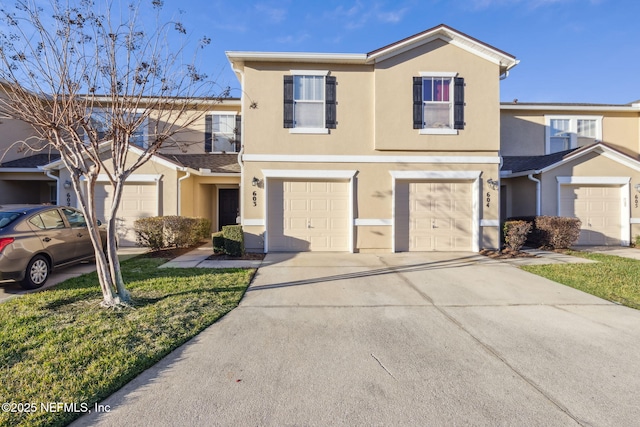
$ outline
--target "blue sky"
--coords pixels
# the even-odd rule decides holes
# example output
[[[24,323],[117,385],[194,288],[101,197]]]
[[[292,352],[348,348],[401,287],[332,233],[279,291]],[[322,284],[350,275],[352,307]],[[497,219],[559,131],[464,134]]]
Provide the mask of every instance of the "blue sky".
[[[180,9],[184,10],[183,21],[194,36],[208,35],[213,42],[204,52],[203,64],[208,74],[221,84],[239,87],[224,54],[226,50],[296,52],[365,53],[443,23],[515,56],[521,61],[501,85],[501,101],[510,101],[516,98],[521,102],[559,102],[626,103],[640,99],[640,0],[471,0],[457,1],[435,0],[389,0],[307,1],[279,0],[245,1],[191,0],[187,1],[165,0],[165,12]],[[238,96],[237,90],[231,94]]]

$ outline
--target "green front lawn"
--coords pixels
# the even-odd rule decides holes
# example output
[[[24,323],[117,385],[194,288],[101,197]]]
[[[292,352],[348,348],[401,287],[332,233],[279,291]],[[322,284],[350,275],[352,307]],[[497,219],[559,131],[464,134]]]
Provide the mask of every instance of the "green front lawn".
[[[0,425],[56,426],[66,424],[81,415],[68,410],[82,411],[86,408],[93,409],[94,403],[102,400],[237,306],[251,279],[254,270],[231,269],[225,270],[203,269],[157,269],[166,259],[138,258],[122,262],[123,276],[135,302],[135,309],[107,310],[100,307],[101,295],[95,273],[69,280],[47,291],[29,294],[0,304],[0,403],[12,403],[13,407],[4,405],[0,413]],[[59,408],[54,405],[58,402],[75,405],[75,407]],[[7,412],[7,409],[34,411],[30,413]],[[62,412],[48,412],[44,409],[62,409]]]
[[[599,262],[586,264],[559,264],[523,266],[522,269],[610,301],[616,302],[640,310],[640,261],[636,260],[607,255],[570,251],[570,255],[591,259]]]

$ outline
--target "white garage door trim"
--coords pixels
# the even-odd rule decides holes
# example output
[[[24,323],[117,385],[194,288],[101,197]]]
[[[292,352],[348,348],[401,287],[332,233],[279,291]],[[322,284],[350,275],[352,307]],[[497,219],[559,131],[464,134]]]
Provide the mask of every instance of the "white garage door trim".
[[[592,176],[588,177],[557,176],[557,199],[556,203],[558,216],[562,216],[561,207],[561,190],[563,185],[602,185],[621,186],[620,209],[620,222],[621,226],[620,235],[621,246],[630,246],[631,220],[628,196],[630,191],[630,185],[631,177]]]
[[[392,226],[392,252],[396,252],[396,204],[396,184],[398,180],[430,180],[453,181],[470,181],[472,188],[473,199],[472,200],[472,212],[471,225],[472,229],[471,248],[472,252],[479,252],[480,242],[480,230],[479,226],[480,220],[480,201],[479,182],[482,171],[390,171],[393,180],[392,187],[392,213],[393,217]]]
[[[312,179],[329,181],[334,180],[344,180],[348,181],[349,193],[348,197],[349,199],[349,227],[348,246],[349,252],[354,253],[354,206],[355,182],[354,178],[357,172],[356,170],[262,170],[265,180],[265,195],[264,212],[265,224],[269,224],[269,181],[273,179]],[[264,247],[264,252],[268,254],[269,248],[269,234],[265,228]]]

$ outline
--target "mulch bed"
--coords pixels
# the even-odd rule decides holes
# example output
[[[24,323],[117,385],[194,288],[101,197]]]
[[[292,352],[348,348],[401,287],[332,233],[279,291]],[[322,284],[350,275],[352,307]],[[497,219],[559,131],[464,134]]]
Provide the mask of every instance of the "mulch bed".
[[[185,254],[193,250],[195,248],[170,248],[154,251],[150,251],[144,254],[143,257],[148,258],[158,258],[173,259],[177,257]]]
[[[262,253],[257,253],[247,252],[243,256],[239,257],[235,257],[220,253],[219,255],[215,253],[209,256],[206,260],[216,260],[220,261],[227,260],[263,260],[266,254]]]
[[[488,257],[494,259],[508,259],[519,258],[536,257],[536,255],[529,253],[521,251],[513,251],[507,248],[501,250],[496,250],[484,249],[480,251],[480,254]]]

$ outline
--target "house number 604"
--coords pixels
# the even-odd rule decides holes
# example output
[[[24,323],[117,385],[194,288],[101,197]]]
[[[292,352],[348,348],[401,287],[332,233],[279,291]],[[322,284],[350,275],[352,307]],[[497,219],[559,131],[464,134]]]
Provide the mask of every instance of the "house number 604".
[[[257,207],[257,192],[255,191],[253,191],[252,196],[252,200],[254,208],[256,205]]]
[[[490,206],[491,198],[491,194],[492,193],[488,192],[486,194],[486,207],[489,208]]]

